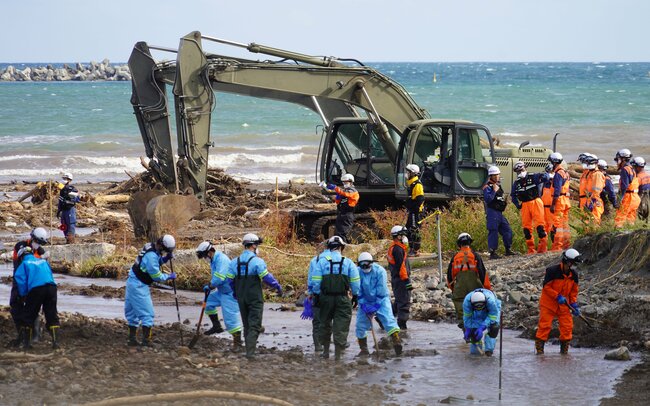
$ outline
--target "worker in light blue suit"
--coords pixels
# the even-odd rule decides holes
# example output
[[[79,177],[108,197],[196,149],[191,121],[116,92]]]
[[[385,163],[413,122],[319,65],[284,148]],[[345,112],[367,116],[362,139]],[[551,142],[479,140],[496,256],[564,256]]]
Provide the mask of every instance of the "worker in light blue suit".
[[[242,347],[242,341],[241,337],[242,325],[238,302],[234,297],[234,291],[231,283],[234,279],[234,274],[229,278],[229,268],[231,260],[223,252],[217,251],[215,247],[208,241],[202,241],[196,249],[197,258],[201,259],[205,259],[209,261],[211,269],[211,282],[203,287],[204,292],[209,293],[206,305],[205,314],[208,315],[213,324],[212,328],[203,334],[208,335],[222,332],[224,331],[219,321],[217,307],[221,306],[224,322],[227,330],[233,337],[233,351],[239,352]]]
[[[367,252],[362,252],[358,258],[358,264],[360,271],[360,277],[359,306],[357,311],[356,326],[356,334],[360,348],[360,352],[357,356],[365,356],[369,355],[367,340],[368,331],[372,328],[372,318],[376,316],[381,324],[391,338],[396,355],[401,355],[402,351],[402,347],[399,335],[400,330],[392,310],[392,306],[390,300],[390,294],[387,285],[387,279],[386,270],[381,266],[374,262],[372,255]]]
[[[483,353],[483,342],[485,356],[492,356],[499,331],[499,327],[501,311],[501,301],[497,299],[493,292],[484,288],[479,288],[467,294],[464,300],[463,305],[464,337],[465,341],[470,343],[470,354],[479,354]]]
[[[161,271],[160,266],[173,258],[172,252],[175,248],[175,238],[170,235],[164,235],[155,243],[147,243],[139,254],[129,272],[126,285],[125,300],[125,315],[129,328],[128,346],[138,346],[136,338],[137,329],[141,324],[143,336],[142,346],[151,346],[151,334],[154,321],[154,311],[149,286],[154,282],[162,282],[176,279],[176,273],[165,274]]]
[[[360,284],[360,279],[358,269],[353,261],[342,256],[342,251],[347,243],[339,236],[332,236],[327,243],[327,249],[320,255],[312,276],[314,304],[319,307],[321,322],[321,342],[323,346],[322,358],[329,358],[329,352],[330,340],[332,336],[335,344],[335,360],[340,360],[344,349],[347,345],[347,339],[351,321],[352,309],[357,307]],[[347,295],[352,292],[352,301]]]
[[[321,254],[318,254],[310,260],[307,279],[307,296],[303,303],[304,309],[300,317],[305,320],[312,320],[312,335],[315,352],[319,353],[323,351],[323,347],[321,343],[321,329],[320,310],[318,306],[314,304],[313,285],[313,278],[318,261],[320,260]],[[319,249],[321,252],[326,241],[319,245]]]

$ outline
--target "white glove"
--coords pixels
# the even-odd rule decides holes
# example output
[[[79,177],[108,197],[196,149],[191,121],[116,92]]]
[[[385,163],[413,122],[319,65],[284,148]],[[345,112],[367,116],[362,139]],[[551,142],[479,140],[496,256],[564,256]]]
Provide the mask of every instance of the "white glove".
[[[321,181],[319,184],[319,188],[320,187],[324,189],[326,189],[327,183],[325,181]]]

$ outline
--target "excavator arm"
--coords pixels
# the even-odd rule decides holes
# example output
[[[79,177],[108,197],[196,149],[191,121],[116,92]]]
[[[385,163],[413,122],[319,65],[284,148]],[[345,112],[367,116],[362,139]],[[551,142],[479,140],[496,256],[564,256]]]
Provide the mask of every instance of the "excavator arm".
[[[202,35],[198,32],[192,32],[181,39],[176,61],[155,62],[149,49],[170,50],[165,48],[151,47],[143,42],[137,43],[128,62],[133,76],[133,91],[132,102],[154,176],[170,191],[183,191],[189,188],[202,200],[204,194],[210,141],[210,113],[214,105],[214,91],[289,102],[305,106],[318,114],[327,128],[334,118],[367,116],[376,125],[380,143],[391,163],[396,163],[398,139],[390,135],[389,126],[399,137],[413,121],[429,118],[427,112],[420,108],[401,85],[377,71],[357,62],[353,65],[332,57],[311,56],[255,44],[242,44]],[[277,61],[257,61],[203,52],[202,39],[246,49],[251,52],[282,58]],[[179,160],[175,162],[172,148],[170,115],[165,90],[165,83],[173,86]]]

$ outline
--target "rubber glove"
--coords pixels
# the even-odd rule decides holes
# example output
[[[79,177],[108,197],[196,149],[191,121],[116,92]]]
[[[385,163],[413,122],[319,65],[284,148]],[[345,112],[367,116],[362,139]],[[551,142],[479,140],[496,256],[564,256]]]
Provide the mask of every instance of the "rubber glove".
[[[203,289],[203,290],[205,293],[209,293],[211,290],[210,285],[208,284],[204,286]]]
[[[175,272],[171,272],[168,276],[168,280],[174,280],[178,277],[177,276]]]
[[[571,309],[571,313],[575,316],[580,316],[581,312],[578,304],[577,302],[575,303],[571,303],[570,305]]]
[[[163,264],[169,262],[172,258],[173,260],[174,256],[173,253],[169,253],[162,258],[162,262]]]
[[[358,305],[358,297],[357,295],[353,295],[351,301],[353,309],[356,309]]]
[[[324,189],[326,189],[327,185],[327,183],[323,181],[322,180],[319,184],[319,188],[320,187]]]
[[[368,304],[364,303],[360,305],[361,309],[364,313],[370,317],[372,317],[379,309],[379,304]]]
[[[464,338],[465,342],[469,343],[471,338],[473,335],[473,330],[475,329],[466,328],[464,331]]]
[[[336,186],[333,184],[327,184],[326,188],[329,190],[333,190],[331,191],[335,190]]]
[[[559,304],[563,304],[567,303],[567,301],[565,297],[560,294],[559,293],[556,300]]]
[[[303,303],[304,309],[300,316],[301,319],[305,320],[309,320],[313,319],[313,311],[312,304],[309,298],[310,297],[306,297]]]
[[[484,333],[487,328],[487,326],[483,325],[481,326],[475,330],[474,334],[474,338],[473,336],[475,342],[480,342],[483,338]]]

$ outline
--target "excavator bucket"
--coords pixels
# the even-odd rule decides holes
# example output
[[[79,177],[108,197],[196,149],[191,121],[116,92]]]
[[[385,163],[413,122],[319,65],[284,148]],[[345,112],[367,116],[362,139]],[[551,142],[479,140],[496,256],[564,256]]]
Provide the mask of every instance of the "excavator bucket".
[[[133,224],[136,237],[145,237],[152,241],[154,241],[165,233],[170,233],[174,232],[179,228],[184,225],[200,212],[200,201],[193,195],[186,195],[164,194],[164,191],[158,190],[149,190],[135,193],[131,197],[128,209]]]

